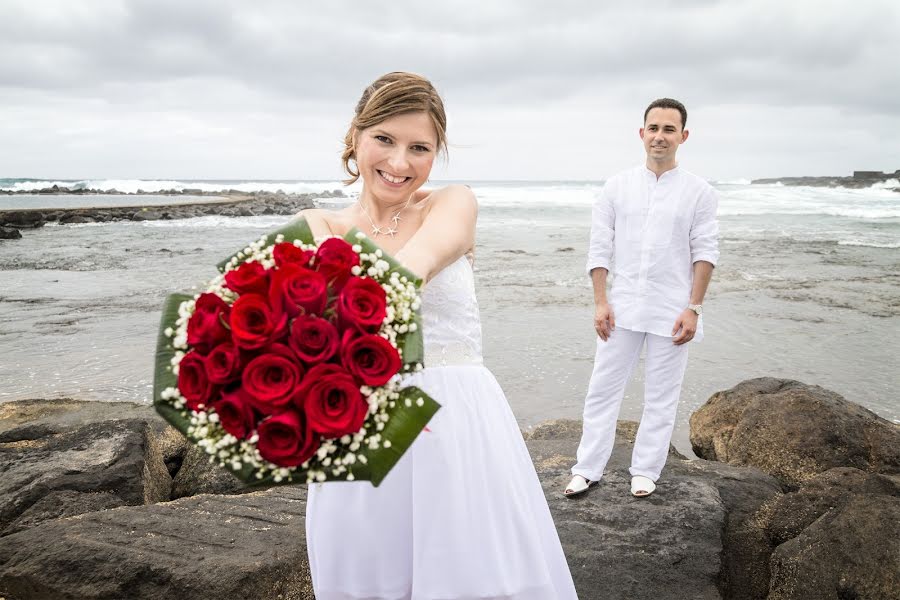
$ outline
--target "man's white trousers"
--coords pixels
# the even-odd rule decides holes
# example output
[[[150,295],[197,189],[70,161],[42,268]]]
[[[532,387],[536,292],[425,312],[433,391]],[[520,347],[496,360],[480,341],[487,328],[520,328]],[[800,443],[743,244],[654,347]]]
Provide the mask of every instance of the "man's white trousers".
[[[585,401],[583,433],[577,453],[577,463],[572,469],[573,474],[581,475],[592,482],[601,478],[613,447],[617,420],[626,385],[638,362],[642,348],[646,342],[644,407],[633,451],[630,472],[632,476],[641,475],[657,481],[665,464],[674,426],[679,396],[688,358],[688,344],[676,346],[669,337],[617,328],[605,342],[598,338],[594,367]]]

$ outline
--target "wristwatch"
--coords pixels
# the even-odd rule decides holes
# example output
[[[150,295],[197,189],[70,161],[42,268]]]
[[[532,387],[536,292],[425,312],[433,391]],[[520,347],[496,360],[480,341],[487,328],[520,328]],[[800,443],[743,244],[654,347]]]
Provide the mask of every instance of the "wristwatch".
[[[702,305],[698,304],[690,304],[686,307],[690,310],[696,313],[698,316],[702,314]]]

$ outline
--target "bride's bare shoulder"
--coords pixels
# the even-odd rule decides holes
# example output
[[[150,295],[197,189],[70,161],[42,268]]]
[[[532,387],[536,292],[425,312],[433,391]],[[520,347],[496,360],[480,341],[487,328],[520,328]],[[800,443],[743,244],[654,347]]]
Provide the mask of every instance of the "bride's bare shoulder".
[[[462,184],[453,184],[439,188],[428,190],[421,190],[416,193],[422,195],[417,201],[420,208],[427,212],[432,210],[435,206],[443,206],[442,211],[448,207],[452,210],[459,210],[465,212],[477,211],[477,200],[474,193],[469,186]]]
[[[353,227],[352,220],[346,210],[330,210],[318,208],[310,208],[300,212],[295,216],[298,218],[302,217],[306,219],[315,237],[338,236],[342,236]]]

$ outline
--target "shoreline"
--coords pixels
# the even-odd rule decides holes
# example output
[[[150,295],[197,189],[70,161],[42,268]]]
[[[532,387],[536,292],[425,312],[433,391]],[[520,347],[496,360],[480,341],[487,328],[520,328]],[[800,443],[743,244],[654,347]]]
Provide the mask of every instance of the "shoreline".
[[[156,204],[152,205],[140,204],[135,204],[108,206],[99,205],[74,207],[26,208],[0,209],[0,214],[15,212],[44,212],[86,210],[128,209],[159,208],[184,207],[202,205],[231,204],[252,199],[252,194],[244,194],[248,197],[240,197],[222,194],[206,196],[186,195],[193,197],[198,201],[173,204]],[[141,194],[115,194],[123,196],[157,196],[166,197],[170,194],[153,194],[143,193]],[[62,197],[67,194],[57,194]],[[37,196],[40,194],[32,194]]]

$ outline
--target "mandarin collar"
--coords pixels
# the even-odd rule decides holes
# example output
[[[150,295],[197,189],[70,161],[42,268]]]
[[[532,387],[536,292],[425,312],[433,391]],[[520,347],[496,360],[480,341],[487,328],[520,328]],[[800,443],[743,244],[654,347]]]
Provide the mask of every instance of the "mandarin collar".
[[[676,164],[674,168],[664,172],[658,179],[655,173],[646,166],[644,163],[642,166],[646,177],[652,177],[654,181],[661,181],[664,179],[668,179],[677,175],[680,173],[681,169],[680,165]]]

